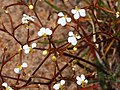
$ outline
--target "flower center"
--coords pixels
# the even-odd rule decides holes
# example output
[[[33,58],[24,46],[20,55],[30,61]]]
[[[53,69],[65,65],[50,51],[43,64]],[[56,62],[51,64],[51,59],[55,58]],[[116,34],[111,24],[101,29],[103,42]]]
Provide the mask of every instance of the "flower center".
[[[86,84],[83,80],[81,86],[84,88]]]
[[[64,17],[66,20],[67,16],[67,15],[65,15]]]
[[[76,5],[75,8],[75,10],[79,11],[79,9]]]
[[[77,34],[75,34],[74,37],[77,38]]]
[[[21,71],[22,67],[23,66],[17,66],[17,69],[18,67]]]
[[[9,87],[6,87],[6,90],[9,90]]]
[[[30,48],[30,53],[32,53],[33,52],[33,48],[31,46]]]
[[[45,37],[48,35],[45,33],[42,35]]]

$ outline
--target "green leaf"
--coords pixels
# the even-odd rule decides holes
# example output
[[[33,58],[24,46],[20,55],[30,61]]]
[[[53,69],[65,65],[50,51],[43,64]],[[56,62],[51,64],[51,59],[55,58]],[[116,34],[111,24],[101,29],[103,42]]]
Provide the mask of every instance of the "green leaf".
[[[44,0],[47,4],[53,8],[58,11],[61,11],[60,8],[59,8],[56,6],[55,6],[48,1],[49,0]]]

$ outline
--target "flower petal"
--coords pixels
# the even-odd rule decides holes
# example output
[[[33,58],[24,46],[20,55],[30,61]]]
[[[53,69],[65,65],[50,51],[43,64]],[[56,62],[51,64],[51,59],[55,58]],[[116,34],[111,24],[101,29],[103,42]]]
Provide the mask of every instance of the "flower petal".
[[[85,77],[83,73],[81,76],[82,81],[86,80],[85,79]]]
[[[80,9],[80,16],[85,17],[86,16],[86,12],[85,9]]]
[[[46,28],[46,33],[47,35],[51,35],[52,34],[52,30],[51,30],[48,28]]]
[[[76,14],[77,10],[73,9],[71,11],[72,14]]]
[[[26,64],[28,63],[24,63],[20,66],[25,67],[29,66]]]
[[[52,87],[56,90],[59,90],[60,86],[60,84],[56,84]]]
[[[80,39],[82,37],[79,35],[78,34],[77,39]]]
[[[65,80],[61,80],[60,83],[62,85],[66,84],[65,83]]]
[[[75,37],[69,37],[68,40],[68,42],[75,46],[77,43],[77,41]]]
[[[77,81],[77,84],[80,85],[81,85],[82,82],[81,81]]]
[[[30,16],[28,20],[34,21],[35,20],[31,17]]]
[[[23,17],[27,17],[28,15],[27,14],[23,14]]]
[[[79,19],[80,15],[79,16],[79,12],[76,12],[76,14],[74,14],[74,19]]]
[[[81,80],[81,79],[78,75],[76,78],[78,81]]]
[[[23,16],[22,21],[23,25],[24,23],[28,23],[27,19],[24,17]]]
[[[67,25],[66,24],[66,21],[64,17],[60,18],[59,18],[57,23],[62,25],[63,26]]]
[[[38,36],[42,36],[44,33],[40,31],[38,31]]]
[[[71,22],[71,18],[66,18],[67,22]]]
[[[30,46],[28,49],[27,47],[24,51],[27,55],[30,51]]]
[[[40,31],[45,33],[45,27],[42,27],[40,30]]]
[[[30,47],[28,45],[24,45],[23,48],[24,49],[28,49]]]
[[[71,30],[68,34],[70,36],[74,36],[74,34]]]
[[[32,43],[32,48],[34,48],[38,45],[36,43]]]
[[[64,15],[61,11],[60,13],[59,11],[58,16],[64,16]]]
[[[18,74],[20,74],[20,69],[18,68],[14,68],[14,72]]]
[[[84,82],[87,84],[88,82],[87,78]]]
[[[8,86],[6,82],[2,83],[2,86],[7,87]]]

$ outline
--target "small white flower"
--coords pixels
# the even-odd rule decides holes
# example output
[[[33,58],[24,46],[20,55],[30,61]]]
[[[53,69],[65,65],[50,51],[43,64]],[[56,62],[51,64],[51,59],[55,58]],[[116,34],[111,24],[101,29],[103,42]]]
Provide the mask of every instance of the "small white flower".
[[[52,34],[52,30],[51,30],[48,28],[46,28],[42,27],[38,33],[38,36],[42,36],[51,35]]]
[[[32,43],[32,47],[27,46],[29,45],[24,45],[23,48],[25,53],[28,54],[31,50],[37,46],[37,44],[36,43]]]
[[[5,81],[2,85],[2,86],[6,88],[6,90],[13,90],[10,86],[9,87]]]
[[[18,74],[20,74],[22,69],[27,67],[28,66],[27,63],[22,63],[22,65],[18,66],[15,68],[14,67],[14,72]]]
[[[88,81],[82,73],[81,77],[77,76],[76,78],[77,80],[77,84],[82,86],[82,87],[86,86],[84,85],[88,83]]]
[[[120,12],[116,12],[116,18],[118,18],[120,16]]]
[[[80,35],[76,36],[78,35],[73,35],[75,34],[71,31],[67,34],[69,35],[68,40],[68,42],[75,46],[77,43],[77,39],[80,39],[82,37]]]
[[[57,23],[63,26],[65,26],[67,22],[70,22],[71,20],[72,19],[66,16],[68,15],[65,15],[61,12],[59,12],[58,15],[60,18],[59,18]]]
[[[86,12],[85,9],[78,9],[77,5],[74,10],[73,8],[71,11],[72,14],[74,14],[74,19],[79,19],[80,15],[82,17],[84,17],[86,16]]]
[[[25,14],[23,14],[22,21],[23,24],[28,24],[29,21],[34,21],[35,16],[29,16]]]
[[[30,51],[30,47],[28,45],[24,45],[23,48],[25,53],[28,54]]]
[[[65,83],[65,80],[61,80],[60,83],[55,84],[53,87],[55,90],[59,90]]]

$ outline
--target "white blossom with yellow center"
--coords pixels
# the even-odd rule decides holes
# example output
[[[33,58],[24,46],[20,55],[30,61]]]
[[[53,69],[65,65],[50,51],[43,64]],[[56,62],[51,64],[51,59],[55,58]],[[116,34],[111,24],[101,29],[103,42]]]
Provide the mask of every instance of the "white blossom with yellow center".
[[[67,34],[69,35],[68,40],[68,42],[75,46],[77,43],[77,39],[80,39],[82,37],[79,35],[73,35],[75,34],[71,31]]]
[[[86,12],[85,9],[78,9],[77,5],[74,10],[73,8],[71,11],[72,14],[74,14],[74,19],[79,19],[81,17],[79,16],[84,17],[86,16]]]
[[[37,44],[36,43],[32,43],[32,47],[27,46],[29,45],[24,45],[23,48],[25,53],[28,54],[31,50],[37,46]]]
[[[61,80],[60,83],[55,84],[53,87],[53,89],[58,90],[65,84],[65,80]]]
[[[52,30],[51,30],[48,28],[43,27],[39,30],[38,35],[39,36],[43,36],[52,35]]]
[[[66,14],[65,16],[62,12],[59,12],[58,15],[60,18],[59,18],[57,23],[63,26],[64,26],[68,23],[66,22],[71,22],[71,18],[69,16],[68,18]]]
[[[77,84],[82,86],[83,88],[88,82],[88,81],[85,77],[83,73],[81,76],[77,76],[76,78],[77,80]]]
[[[3,84],[2,82],[2,86],[6,88],[5,90],[14,90],[9,86],[8,85],[5,81]]]
[[[25,63],[22,63],[22,65],[18,66],[15,68],[14,67],[14,71],[16,74],[20,74],[22,69],[27,67],[28,66],[27,63],[23,62]]]
[[[24,14],[23,13],[22,22],[24,24],[28,24],[29,21],[34,21],[35,16],[31,16]]]

